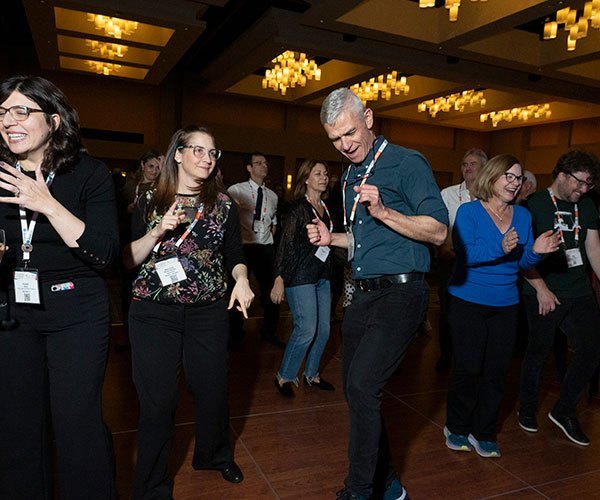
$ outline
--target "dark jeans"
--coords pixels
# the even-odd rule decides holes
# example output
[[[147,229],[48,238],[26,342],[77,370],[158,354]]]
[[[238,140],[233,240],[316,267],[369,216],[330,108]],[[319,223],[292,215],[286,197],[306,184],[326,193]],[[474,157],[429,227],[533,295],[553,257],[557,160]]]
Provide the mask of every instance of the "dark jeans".
[[[356,291],[352,303],[347,309],[342,325],[344,389],[350,412],[349,459],[349,473],[345,481],[346,486],[355,493],[370,497],[374,490],[394,474],[391,467],[389,445],[381,410],[382,391],[389,378],[393,375],[424,317],[428,294],[428,287],[425,281],[394,285],[371,292]]]
[[[75,286],[73,290],[50,292],[51,283],[41,283],[42,305],[15,304],[11,296],[12,316],[19,321],[18,329],[0,332],[0,498],[14,500],[52,499],[52,469],[50,465],[51,448],[48,429],[51,416],[57,448],[60,500],[106,500],[115,498],[114,465],[111,436],[102,419],[102,389],[109,344],[109,312],[106,288],[101,277],[71,279]]]
[[[227,343],[228,319],[225,300],[202,306],[169,305],[134,299],[130,308],[129,327],[132,352],[133,377],[140,404],[140,417],[138,433],[138,456],[136,464],[133,499],[171,499],[173,485],[168,473],[168,462],[174,435],[174,418],[178,400],[178,383],[179,371],[183,364],[187,387],[194,396],[195,418],[195,444],[192,464],[195,469],[223,469],[233,461],[228,431],[229,421],[227,397],[228,364]]]
[[[477,304],[449,295],[449,315],[455,364],[448,392],[446,427],[453,433],[464,435],[473,434],[477,440],[496,441],[498,412],[504,395],[504,385],[507,373],[510,366],[515,343],[518,317],[518,305],[497,307]]]
[[[600,359],[600,337],[598,330],[600,323],[600,314],[593,295],[571,299],[562,298],[554,311],[544,316],[538,314],[538,302],[535,296],[525,296],[529,328],[529,340],[522,366],[520,394],[520,413],[534,415],[538,409],[540,383],[545,362],[554,342],[554,332],[558,327],[567,337],[574,350],[574,354],[561,385],[560,397],[554,408],[558,414],[574,416],[578,402]]]
[[[262,335],[269,338],[275,338],[279,319],[279,306],[271,301],[270,296],[274,281],[274,267],[275,254],[274,245],[243,244],[244,254],[249,271],[253,273],[258,283],[260,289],[259,294],[260,302],[264,312],[264,319]],[[231,334],[234,339],[238,339],[241,337],[243,328],[243,316],[235,307],[230,311],[231,329]]]

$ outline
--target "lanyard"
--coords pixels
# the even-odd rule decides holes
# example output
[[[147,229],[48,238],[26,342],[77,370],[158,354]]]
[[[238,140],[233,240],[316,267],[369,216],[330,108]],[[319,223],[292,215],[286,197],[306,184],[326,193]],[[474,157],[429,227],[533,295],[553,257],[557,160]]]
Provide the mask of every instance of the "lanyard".
[[[179,248],[183,242],[189,235],[193,229],[196,225],[202,215],[204,207],[201,203],[197,210],[196,215],[193,221],[189,225],[184,232],[179,238],[175,244],[175,248]],[[162,241],[158,241],[153,249],[153,253],[156,254],[158,253]]]
[[[458,193],[458,198],[459,206],[462,205],[463,201],[463,199],[462,192],[463,192],[462,188],[462,184],[463,183],[459,184]],[[469,192],[469,199],[470,197],[470,193],[468,189],[464,189],[468,192]]]
[[[324,201],[321,198],[320,203],[321,205],[324,209],[329,219],[329,231],[333,233],[333,224],[331,216],[329,211]],[[305,195],[306,199],[311,206],[311,209],[313,213],[317,218],[322,220],[322,218],[320,217],[315,209],[310,202],[310,201],[307,195]]]
[[[30,254],[33,250],[32,241],[38,215],[37,211],[32,213],[31,221],[27,225],[27,216],[26,211],[23,205],[19,204],[19,210],[21,230],[22,240],[23,261],[26,263],[30,260]],[[50,171],[45,181],[47,186],[50,187],[55,177],[55,171]],[[20,173],[22,170],[21,165],[17,161],[16,168]]]
[[[357,193],[354,198],[354,201],[349,220],[349,225],[346,212],[346,202],[345,204],[347,183],[351,167],[349,167],[346,174],[343,184],[342,192],[343,204],[343,216],[344,214],[343,223],[346,229],[353,224],[359,200],[359,194]],[[365,184],[376,162],[387,145],[388,141],[384,139],[367,168],[360,184],[360,188]]]
[[[560,235],[561,243],[566,246],[562,228],[564,222],[558,207],[556,198],[551,188],[548,188],[548,191],[556,210],[555,213],[559,224],[558,230]],[[577,203],[575,203],[574,206],[575,217],[574,222],[574,237],[576,245],[578,247],[580,225],[579,224],[579,212]]]

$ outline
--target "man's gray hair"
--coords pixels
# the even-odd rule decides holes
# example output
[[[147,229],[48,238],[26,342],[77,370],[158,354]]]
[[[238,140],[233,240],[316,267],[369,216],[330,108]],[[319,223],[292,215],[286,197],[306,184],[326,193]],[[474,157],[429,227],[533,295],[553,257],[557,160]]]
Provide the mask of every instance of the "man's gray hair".
[[[352,91],[348,88],[340,88],[331,92],[324,101],[321,108],[320,115],[321,124],[333,125],[344,109],[348,109],[361,116],[364,112],[365,108],[359,97]]]
[[[482,167],[483,166],[487,163],[488,159],[488,158],[486,154],[483,150],[476,148],[470,148],[472,149],[467,150],[463,156],[461,163],[469,156],[471,155],[475,156],[479,158],[481,162]]]
[[[532,172],[528,170],[523,170],[523,175],[526,179],[527,180],[531,182],[533,187],[533,191],[534,193],[537,189],[537,182],[536,177]]]

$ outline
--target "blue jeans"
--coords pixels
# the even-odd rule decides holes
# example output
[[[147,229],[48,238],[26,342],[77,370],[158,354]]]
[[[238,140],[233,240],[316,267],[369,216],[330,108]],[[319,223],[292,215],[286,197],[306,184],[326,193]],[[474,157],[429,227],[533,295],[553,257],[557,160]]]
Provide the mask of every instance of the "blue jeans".
[[[295,381],[303,359],[308,351],[304,374],[310,379],[319,375],[319,363],[328,339],[330,330],[330,280],[321,279],[316,283],[289,287],[285,289],[288,303],[293,316],[293,330],[287,344],[277,378],[287,381]]]

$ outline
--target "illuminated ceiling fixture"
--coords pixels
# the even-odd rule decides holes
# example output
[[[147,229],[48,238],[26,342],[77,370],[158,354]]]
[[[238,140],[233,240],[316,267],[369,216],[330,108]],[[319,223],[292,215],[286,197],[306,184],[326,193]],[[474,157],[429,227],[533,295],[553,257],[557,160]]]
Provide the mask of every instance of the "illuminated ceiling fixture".
[[[406,76],[402,76],[398,77],[398,72],[395,70],[386,75],[380,75],[363,82],[352,85],[350,88],[361,100],[365,106],[367,101],[376,101],[380,97],[386,100],[390,100],[393,92],[396,95],[400,95],[401,91],[404,95],[408,95],[410,88]]]
[[[86,39],[85,42],[87,46],[89,46],[94,53],[98,53],[101,57],[109,59],[122,58],[128,50],[128,46],[111,43],[107,43],[95,40]]]
[[[298,85],[305,88],[307,80],[312,80],[313,78],[318,81],[321,79],[321,71],[314,60],[307,58],[306,54],[287,50],[272,60],[274,67],[266,70],[265,76],[262,80],[262,88],[265,89],[269,88],[275,91],[280,91],[284,97],[289,87],[295,88]]]
[[[110,17],[98,14],[87,13],[87,18],[89,22],[92,22],[97,30],[104,31],[104,36],[121,39],[123,35],[130,35],[134,33],[134,31],[138,29],[138,22],[114,17]]]
[[[98,74],[109,76],[112,72],[117,73],[121,70],[121,65],[117,64],[109,63],[98,61],[87,60],[87,65],[91,68]]]
[[[438,112],[448,112],[452,110],[463,112],[467,105],[471,107],[478,105],[482,107],[486,105],[486,100],[482,91],[478,91],[474,89],[470,89],[457,93],[424,101],[418,104],[418,111],[423,112],[428,111],[431,116],[435,118]]]
[[[532,118],[546,118],[551,116],[551,111],[549,102],[544,104],[535,104],[524,107],[521,107],[486,113],[480,115],[480,122],[483,123],[489,119],[492,120],[493,127],[497,127],[498,123],[502,121],[510,122],[514,119],[519,120],[526,121]]]
[[[596,29],[600,29],[600,0],[593,0],[591,1],[586,1],[581,16],[576,9],[566,7],[557,11],[555,17],[555,21],[548,18],[545,21],[543,31],[543,40],[556,39],[559,25],[564,25],[564,29],[568,32],[567,43],[567,51],[575,51],[577,40],[587,37],[589,24]]]
[[[449,10],[449,21],[453,22],[457,21],[458,17],[458,11],[461,4],[461,0],[445,0],[445,8]],[[435,0],[419,0],[419,8],[426,8],[435,7]],[[488,0],[471,0],[471,2],[475,2],[479,1],[481,2],[485,2]]]

